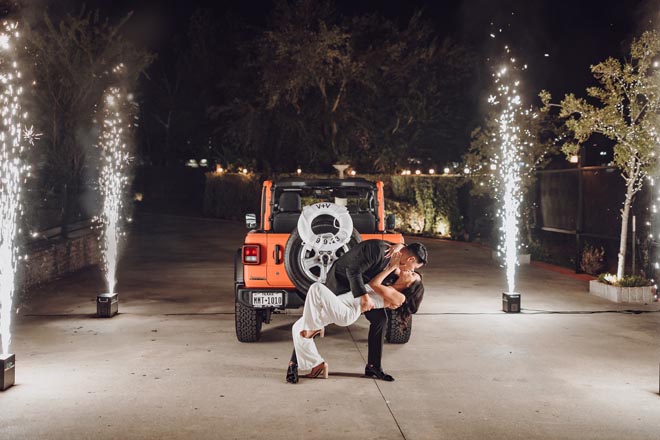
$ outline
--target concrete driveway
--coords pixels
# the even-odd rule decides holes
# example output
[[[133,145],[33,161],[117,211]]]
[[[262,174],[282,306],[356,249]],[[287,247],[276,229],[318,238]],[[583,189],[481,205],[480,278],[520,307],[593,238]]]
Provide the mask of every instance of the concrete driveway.
[[[330,365],[329,380],[302,380],[296,385],[285,384],[284,376],[291,347],[290,328],[296,313],[277,315],[264,329],[262,342],[250,344],[237,343],[234,331],[232,276],[232,257],[246,230],[239,223],[181,217],[141,216],[133,226],[119,271],[120,314],[111,319],[95,319],[95,295],[103,290],[99,269],[87,270],[29,292],[21,301],[20,315],[15,319],[12,351],[17,357],[17,384],[0,395],[0,439],[344,439],[660,439],[660,396],[658,392],[660,353],[658,302],[647,306],[617,305],[587,294],[587,282],[532,266],[521,267],[517,290],[522,293],[524,313],[511,315],[500,312],[504,281],[503,270],[490,260],[490,251],[470,244],[420,238],[429,247],[430,263],[424,272],[426,295],[408,345],[385,345],[384,368],[397,379],[390,383],[361,378],[367,350],[368,322],[363,318],[349,328],[330,327],[318,346]],[[616,312],[632,308],[646,313]]]

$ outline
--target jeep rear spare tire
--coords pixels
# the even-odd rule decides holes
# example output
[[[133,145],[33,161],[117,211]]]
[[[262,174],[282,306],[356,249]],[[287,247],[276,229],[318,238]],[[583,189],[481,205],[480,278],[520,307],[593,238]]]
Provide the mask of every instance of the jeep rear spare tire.
[[[284,254],[284,263],[287,274],[298,290],[305,296],[311,284],[320,280],[324,281],[325,275],[335,261],[356,244],[362,241],[359,233],[354,227],[349,242],[336,249],[328,251],[318,251],[310,244],[304,243],[296,227],[292,232],[286,244]],[[334,217],[328,215],[316,218],[312,227],[316,234],[320,234],[335,230],[336,226]]]

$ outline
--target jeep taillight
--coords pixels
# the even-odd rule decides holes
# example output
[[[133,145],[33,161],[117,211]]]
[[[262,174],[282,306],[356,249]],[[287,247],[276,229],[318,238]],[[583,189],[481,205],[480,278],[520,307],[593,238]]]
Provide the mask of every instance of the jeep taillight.
[[[242,260],[244,264],[252,265],[253,264],[255,265],[260,264],[260,245],[245,245],[242,249]]]

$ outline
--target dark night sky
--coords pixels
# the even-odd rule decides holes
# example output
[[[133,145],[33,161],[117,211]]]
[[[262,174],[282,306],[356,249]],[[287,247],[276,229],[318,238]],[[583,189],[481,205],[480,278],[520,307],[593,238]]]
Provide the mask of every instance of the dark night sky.
[[[499,0],[437,1],[427,0],[387,1],[377,0],[336,0],[337,10],[345,14],[377,12],[404,24],[416,8],[422,8],[440,36],[448,36],[476,47],[484,61],[496,48],[489,36],[492,21],[506,30],[501,41],[511,44],[519,58],[530,66],[527,82],[531,91],[547,88],[557,95],[570,91],[581,94],[592,79],[588,67],[610,56],[620,57],[627,51],[631,38],[657,23],[660,10],[660,0],[589,0],[561,1]],[[200,6],[212,8],[220,13],[230,10],[253,25],[263,24],[272,6],[269,0],[232,1],[171,0],[167,1],[147,0],[97,0],[86,4],[100,7],[110,15],[121,15],[132,9],[135,13],[131,28],[136,38],[141,39],[155,50],[165,51],[175,32],[185,29],[187,17],[194,8]],[[65,2],[57,1],[58,9]],[[70,1],[71,6],[82,2]]]
[[[426,16],[433,24],[439,36],[448,36],[468,44],[476,48],[486,68],[488,56],[497,56],[497,52],[506,42],[512,46],[517,57],[530,66],[525,82],[530,95],[545,87],[558,97],[570,91],[582,95],[586,86],[593,84],[589,66],[603,60],[608,56],[620,57],[627,53],[631,39],[660,21],[660,0],[585,0],[563,1],[495,0],[440,1],[426,0],[387,1],[377,0],[335,0],[339,13],[346,14],[377,12],[404,25],[415,9],[422,8]],[[45,3],[56,9],[76,8],[85,2],[90,7],[98,7],[107,15],[120,16],[133,9],[134,13],[130,28],[132,37],[158,53],[161,60],[167,60],[167,50],[175,33],[184,31],[190,14],[195,7],[210,7],[220,15],[229,10],[252,25],[264,24],[273,4],[270,0],[246,0],[213,1],[191,0],[90,0],[83,2],[78,0],[33,0],[41,5]],[[495,45],[489,35],[492,30],[491,21],[505,30]]]

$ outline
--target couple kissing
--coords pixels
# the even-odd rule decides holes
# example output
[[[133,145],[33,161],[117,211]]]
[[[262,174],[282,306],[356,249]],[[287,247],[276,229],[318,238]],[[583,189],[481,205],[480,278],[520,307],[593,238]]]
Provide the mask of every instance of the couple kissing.
[[[335,262],[328,273],[326,283],[313,283],[307,293],[302,317],[295,322],[292,328],[294,348],[285,379],[289,383],[297,383],[299,379],[298,369],[311,372],[303,377],[318,378],[328,378],[329,365],[320,354],[314,341],[315,336],[324,336],[324,328],[329,324],[348,326],[356,321],[363,312],[370,323],[368,341],[368,362],[365,368],[365,377],[394,381],[393,377],[383,371],[381,364],[385,330],[388,319],[386,309],[397,309],[404,325],[408,324],[411,314],[416,313],[424,294],[423,278],[416,270],[427,263],[427,250],[423,244],[415,243],[407,245],[395,244],[382,240],[366,240],[357,244]]]

